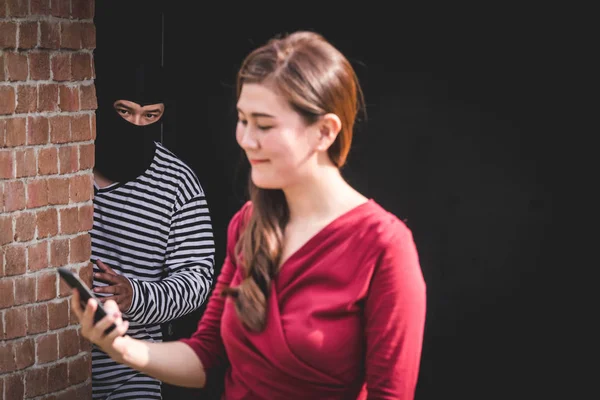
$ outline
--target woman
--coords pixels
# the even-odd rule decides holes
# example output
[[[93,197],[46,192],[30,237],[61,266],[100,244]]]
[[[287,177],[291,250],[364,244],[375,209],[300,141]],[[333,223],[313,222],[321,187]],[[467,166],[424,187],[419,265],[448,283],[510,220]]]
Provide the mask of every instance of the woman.
[[[418,375],[425,318],[426,291],[411,231],[396,217],[352,188],[339,173],[350,148],[355,117],[363,102],[357,76],[346,58],[320,35],[310,32],[297,32],[282,38],[273,39],[247,56],[238,72],[236,138],[251,164],[250,199],[233,217],[228,228],[227,256],[206,311],[193,337],[173,343],[151,343],[122,336],[127,327],[115,305],[107,301],[108,317],[93,326],[94,300],[83,311],[74,292],[72,306],[82,325],[82,334],[109,354],[114,359],[171,384],[202,388],[208,380],[219,379],[216,371],[225,368],[224,399],[413,399]],[[115,321],[119,328],[103,337],[103,331]]]

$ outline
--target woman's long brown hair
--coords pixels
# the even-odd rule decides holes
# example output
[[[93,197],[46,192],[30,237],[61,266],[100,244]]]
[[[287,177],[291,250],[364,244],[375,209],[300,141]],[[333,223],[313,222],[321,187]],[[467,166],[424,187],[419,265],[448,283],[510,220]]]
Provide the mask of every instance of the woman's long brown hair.
[[[307,124],[313,124],[322,116],[328,113],[336,114],[342,122],[341,130],[327,153],[338,169],[344,165],[350,148],[355,120],[357,112],[364,107],[363,97],[356,74],[349,62],[338,50],[320,35],[314,32],[300,31],[283,37],[273,39],[247,56],[238,72],[237,83],[237,94],[238,100],[244,83],[255,83],[266,84],[288,99],[291,105],[304,119]],[[235,298],[236,311],[243,324],[252,331],[259,332],[265,329],[268,297],[272,281],[279,269],[283,247],[283,234],[289,219],[289,210],[283,191],[278,189],[260,189],[249,180],[249,193],[252,204],[252,211],[236,245],[237,262],[244,267],[245,276],[239,286],[225,289],[221,294]]]

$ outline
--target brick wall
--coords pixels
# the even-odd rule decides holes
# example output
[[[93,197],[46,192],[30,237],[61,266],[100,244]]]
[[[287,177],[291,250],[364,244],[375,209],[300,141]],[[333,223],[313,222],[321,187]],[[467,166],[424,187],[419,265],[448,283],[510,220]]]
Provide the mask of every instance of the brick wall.
[[[92,172],[94,151],[96,98],[95,94],[93,52],[95,47],[94,0],[0,0],[0,398],[9,400],[28,399],[91,399],[89,343],[80,337],[75,316],[70,313],[69,290],[57,277],[56,267],[66,266],[75,270],[90,284],[91,276],[89,229],[92,223]]]

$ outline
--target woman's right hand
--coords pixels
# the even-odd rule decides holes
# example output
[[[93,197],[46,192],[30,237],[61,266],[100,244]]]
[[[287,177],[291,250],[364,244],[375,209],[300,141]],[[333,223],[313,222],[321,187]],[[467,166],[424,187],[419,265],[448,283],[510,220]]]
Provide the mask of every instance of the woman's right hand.
[[[98,306],[96,299],[89,299],[85,309],[81,309],[79,292],[73,288],[73,295],[71,301],[71,308],[75,313],[81,324],[81,335],[99,347],[112,358],[118,362],[124,362],[127,346],[119,342],[126,341],[131,338],[122,337],[127,331],[129,325],[128,321],[123,321],[121,313],[116,302],[112,300],[108,300],[103,306],[108,315],[96,323],[94,323],[94,315]],[[116,328],[112,330],[109,334],[104,334],[105,330],[111,326],[111,324],[115,324]]]

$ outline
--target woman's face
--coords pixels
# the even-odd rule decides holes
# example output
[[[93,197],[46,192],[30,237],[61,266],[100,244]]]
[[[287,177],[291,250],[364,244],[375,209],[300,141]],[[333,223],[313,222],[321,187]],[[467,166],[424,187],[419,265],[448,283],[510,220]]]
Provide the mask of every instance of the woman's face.
[[[238,115],[238,122],[236,128],[236,138],[238,143],[245,152],[250,163],[252,180],[256,186],[266,189],[282,189],[297,182],[307,175],[315,173],[319,139],[319,131],[318,124],[308,125],[299,113],[294,110],[286,99],[265,85],[257,84],[244,84],[241,91],[237,105]]]

